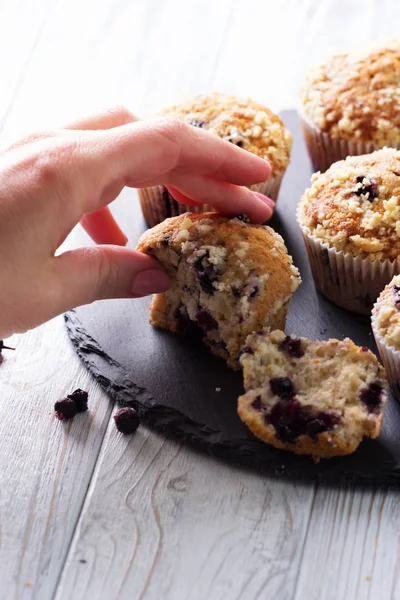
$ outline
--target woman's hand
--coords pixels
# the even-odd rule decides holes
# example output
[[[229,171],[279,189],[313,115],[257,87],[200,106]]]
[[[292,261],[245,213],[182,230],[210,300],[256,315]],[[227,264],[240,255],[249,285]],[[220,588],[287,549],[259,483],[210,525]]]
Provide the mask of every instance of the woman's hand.
[[[62,129],[31,135],[0,153],[0,338],[29,329],[73,307],[106,298],[133,298],[167,290],[169,278],[155,259],[124,247],[126,239],[106,206],[119,195],[124,186],[144,187],[162,183],[168,185],[177,200],[187,203],[210,203],[223,212],[230,214],[244,213],[255,222],[263,222],[270,218],[273,208],[272,201],[243,187],[266,179],[271,171],[267,162],[208,133],[174,120],[158,120],[138,121],[125,109],[115,109]],[[82,220],[83,225],[96,242],[120,244],[75,249],[55,256],[56,251],[76,224]]]

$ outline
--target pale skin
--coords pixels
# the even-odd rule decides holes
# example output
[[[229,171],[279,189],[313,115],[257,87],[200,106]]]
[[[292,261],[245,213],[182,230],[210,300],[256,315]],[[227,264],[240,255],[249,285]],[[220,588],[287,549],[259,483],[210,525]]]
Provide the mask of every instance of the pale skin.
[[[32,328],[71,308],[101,299],[114,298],[136,298],[168,289],[170,281],[160,264],[153,258],[125,247],[126,238],[113,219],[108,207],[125,186],[136,188],[160,184],[167,185],[176,199],[187,204],[210,203],[219,211],[232,215],[245,213],[256,224],[271,218],[274,203],[264,196],[251,192],[246,186],[265,180],[271,172],[266,161],[214,136],[207,132],[173,120],[139,120],[124,108],[115,108],[81,120],[64,128],[38,133],[23,139],[0,153],[0,339]],[[73,227],[80,222],[98,245],[54,255]]]

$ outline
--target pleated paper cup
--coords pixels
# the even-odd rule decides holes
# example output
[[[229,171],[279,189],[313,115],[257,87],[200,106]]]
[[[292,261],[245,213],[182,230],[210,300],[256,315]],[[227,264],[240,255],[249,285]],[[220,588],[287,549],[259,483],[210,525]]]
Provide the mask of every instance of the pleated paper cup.
[[[373,142],[352,141],[336,137],[332,137],[329,133],[323,132],[306,116],[302,110],[299,110],[299,116],[308,152],[315,170],[323,172],[327,170],[333,163],[344,159],[348,156],[353,156],[367,154],[379,149],[381,147]],[[395,148],[400,149],[400,144]]]
[[[381,359],[386,371],[391,389],[398,399],[400,399],[400,351],[391,346],[385,342],[384,338],[380,335],[377,323],[378,312],[380,304],[379,298],[372,310],[371,321],[372,329],[379,353]]]
[[[370,315],[374,303],[383,289],[391,280],[393,276],[400,273],[400,260],[390,261],[373,260],[339,251],[318,239],[310,233],[308,229],[300,224],[315,284],[322,294],[337,305],[347,310],[362,314]]]
[[[164,186],[160,185],[152,187],[139,189],[139,197],[143,214],[147,224],[151,227],[161,222],[167,218],[177,216],[186,212],[200,212],[215,211],[213,207],[207,204],[196,205],[196,206],[178,203]],[[275,201],[277,200],[284,173],[275,176],[271,176],[265,181],[248,187],[253,191],[261,193],[269,197]]]

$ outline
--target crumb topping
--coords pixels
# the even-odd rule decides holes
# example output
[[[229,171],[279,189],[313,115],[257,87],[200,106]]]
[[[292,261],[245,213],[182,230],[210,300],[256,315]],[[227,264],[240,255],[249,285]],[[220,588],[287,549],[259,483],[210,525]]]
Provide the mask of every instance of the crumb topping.
[[[154,296],[151,313],[151,322],[175,332],[186,331],[190,322],[200,328],[205,342],[215,354],[222,357],[234,368],[239,368],[238,356],[247,336],[251,331],[257,331],[265,327],[284,328],[288,302],[301,281],[299,272],[294,265],[281,236],[267,226],[246,224],[237,218],[231,218],[215,213],[190,214],[168,219],[143,235],[139,240],[138,249],[152,255],[162,263],[171,277],[171,287],[167,292]]]
[[[400,151],[386,148],[367,155],[351,157],[333,164],[324,174],[319,173],[313,174],[311,188],[306,190],[300,202],[298,215],[300,224],[308,232],[330,246],[353,254],[380,260],[396,260],[400,254]]]
[[[375,321],[379,335],[383,338],[385,342],[396,350],[400,350],[400,275],[396,275],[381,293],[375,308]]]
[[[285,170],[289,162],[292,140],[291,135],[279,117],[267,108],[255,102],[251,98],[241,99],[225,94],[211,93],[213,94],[197,96],[183,103],[172,106],[162,111],[163,115],[177,118],[197,127],[205,129],[230,142],[270,161],[273,174],[280,174]]]
[[[333,136],[355,141],[372,141],[380,147],[387,146],[397,146],[400,142],[400,40],[393,40],[361,48],[349,53],[334,55],[325,63],[310,70],[301,93],[302,105],[307,116],[323,131],[328,132]]]

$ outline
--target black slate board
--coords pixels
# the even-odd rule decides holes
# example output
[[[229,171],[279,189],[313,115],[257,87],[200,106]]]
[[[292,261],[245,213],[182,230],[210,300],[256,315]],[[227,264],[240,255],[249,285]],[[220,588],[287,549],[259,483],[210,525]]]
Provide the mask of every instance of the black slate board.
[[[299,457],[270,447],[255,439],[239,419],[236,412],[236,400],[242,391],[241,374],[229,370],[222,361],[211,356],[197,338],[179,339],[165,332],[155,330],[148,323],[149,298],[138,300],[123,300],[103,301],[71,311],[65,317],[69,334],[78,354],[112,399],[123,405],[132,405],[138,408],[145,422],[173,437],[186,441],[212,454],[264,471],[309,477],[321,476],[329,481],[347,478],[361,481],[400,483],[400,406],[393,397],[385,408],[383,429],[378,440],[365,440],[353,455],[314,464],[308,457]],[[294,137],[292,161],[284,180],[276,212],[271,225],[282,234],[304,280],[291,302],[286,330],[290,333],[320,339],[351,337],[358,345],[367,346],[377,353],[368,319],[345,311],[333,305],[315,290],[300,232],[295,220],[295,209],[300,196],[309,183],[312,170],[305,148],[295,111],[287,111],[281,115]],[[139,205],[128,197],[123,206],[124,228],[133,244],[145,228]]]

